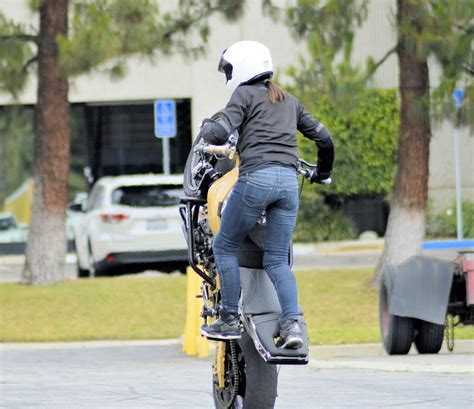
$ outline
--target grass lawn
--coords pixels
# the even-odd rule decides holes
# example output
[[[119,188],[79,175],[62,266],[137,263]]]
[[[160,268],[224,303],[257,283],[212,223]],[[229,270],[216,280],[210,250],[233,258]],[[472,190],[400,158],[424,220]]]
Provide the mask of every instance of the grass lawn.
[[[99,278],[92,280],[78,280],[51,287],[34,287],[15,284],[0,284],[0,342],[61,341],[105,339],[146,339],[177,338],[183,334],[185,320],[186,276],[161,276],[154,278]],[[347,270],[320,270],[297,273],[300,300],[308,325],[311,344],[332,345],[346,343],[380,342],[378,323],[377,292],[368,288],[368,283],[372,273],[367,269]],[[474,328],[456,328],[456,339],[474,339]]]

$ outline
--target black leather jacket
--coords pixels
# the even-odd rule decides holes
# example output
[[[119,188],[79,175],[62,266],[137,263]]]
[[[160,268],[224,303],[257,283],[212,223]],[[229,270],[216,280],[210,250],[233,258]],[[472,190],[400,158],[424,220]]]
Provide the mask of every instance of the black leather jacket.
[[[224,144],[232,132],[238,129],[239,137],[237,148],[241,161],[239,170],[241,174],[264,167],[270,163],[296,167],[298,158],[296,133],[298,129],[306,137],[314,141],[318,149],[318,168],[321,173],[331,173],[334,157],[334,148],[332,139],[330,134],[322,124],[310,116],[296,98],[288,92],[286,99],[272,104],[269,99],[267,88],[263,82],[250,85],[240,85],[233,93],[228,103],[216,123],[211,123],[204,125],[201,131],[202,136],[209,144]]]

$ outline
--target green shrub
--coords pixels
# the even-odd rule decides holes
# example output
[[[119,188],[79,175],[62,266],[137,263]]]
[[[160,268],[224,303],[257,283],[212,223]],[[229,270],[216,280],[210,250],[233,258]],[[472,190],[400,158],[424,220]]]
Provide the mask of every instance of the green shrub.
[[[297,224],[293,238],[297,242],[312,242],[323,241],[346,240],[357,237],[356,230],[353,222],[346,216],[339,211],[332,210],[329,206],[325,204],[321,195],[313,191],[309,191],[301,197]]]
[[[336,211],[324,204],[324,196],[331,195],[341,202],[350,197],[365,196],[387,198],[392,189],[396,165],[397,135],[399,122],[397,94],[395,90],[369,90],[358,98],[357,107],[350,112],[344,111],[323,97],[307,94],[299,95],[296,89],[290,89],[298,96],[305,107],[313,116],[323,123],[333,136],[335,147],[335,160],[333,172],[333,182],[330,186],[306,185],[302,195],[298,223],[295,234],[295,241],[312,241],[350,239],[356,237],[356,230],[353,222],[340,211]],[[300,157],[312,162],[316,161],[316,149],[314,143],[300,135],[298,141]]]
[[[432,211],[428,211],[426,232],[428,236],[435,238],[453,237],[457,237],[457,223],[456,202],[448,209],[442,213],[433,213]],[[468,238],[474,238],[474,203],[465,201],[463,201],[461,206],[462,216],[463,237]]]
[[[396,90],[371,90],[359,98],[357,108],[349,112],[344,112],[325,98],[320,98],[316,101],[305,103],[306,109],[316,118],[323,123],[333,136],[335,147],[335,160],[333,172],[333,183],[329,186],[324,188],[324,193],[345,197],[361,195],[368,196],[385,196],[392,190],[396,166],[396,158],[399,118],[399,111]],[[308,161],[315,161],[316,153],[314,142],[300,136],[298,142],[300,155]]]

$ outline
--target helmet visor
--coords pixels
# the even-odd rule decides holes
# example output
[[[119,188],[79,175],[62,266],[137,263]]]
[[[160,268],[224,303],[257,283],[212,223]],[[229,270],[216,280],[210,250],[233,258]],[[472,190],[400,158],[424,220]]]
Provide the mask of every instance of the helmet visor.
[[[219,63],[218,67],[218,71],[226,74],[226,82],[229,82],[232,78],[232,74],[233,68],[231,63],[230,63],[226,60],[222,56]]]

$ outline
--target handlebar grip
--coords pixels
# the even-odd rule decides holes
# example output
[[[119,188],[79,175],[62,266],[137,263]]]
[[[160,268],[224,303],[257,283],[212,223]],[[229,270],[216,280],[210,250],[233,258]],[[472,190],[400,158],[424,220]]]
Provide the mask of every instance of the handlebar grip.
[[[205,147],[205,151],[212,153],[221,155],[226,156],[230,159],[233,159],[235,155],[236,151],[237,150],[226,145],[209,145]]]

